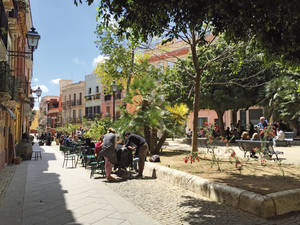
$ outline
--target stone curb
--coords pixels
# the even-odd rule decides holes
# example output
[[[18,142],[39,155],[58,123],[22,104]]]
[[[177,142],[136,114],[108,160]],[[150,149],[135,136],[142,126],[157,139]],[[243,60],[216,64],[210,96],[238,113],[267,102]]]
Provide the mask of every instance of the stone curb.
[[[145,162],[144,175],[154,177],[165,181],[169,183],[194,192],[211,200],[222,203],[264,218],[269,218],[295,211],[300,211],[300,189],[284,191],[263,195],[215,182],[210,181],[194,175],[152,163]]]

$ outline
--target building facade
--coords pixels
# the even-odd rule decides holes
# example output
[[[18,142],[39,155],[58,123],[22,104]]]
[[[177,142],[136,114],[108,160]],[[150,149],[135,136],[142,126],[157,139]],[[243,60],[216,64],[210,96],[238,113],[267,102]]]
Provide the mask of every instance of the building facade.
[[[18,53],[21,52],[28,52],[29,50],[27,46],[26,34],[32,26],[32,20],[30,4],[29,0],[20,1],[14,0],[0,0],[0,169],[7,164],[12,163],[14,155],[14,145],[21,140],[22,133],[29,133],[29,129],[32,118],[32,113],[33,99],[29,97],[31,93],[30,84],[32,77],[33,58]]]
[[[39,132],[47,132],[51,131],[53,133],[55,132],[55,128],[59,126],[60,126],[61,122],[62,107],[59,101],[59,97],[57,96],[43,96],[39,105],[39,112],[40,110],[39,117]]]
[[[124,91],[120,88],[119,87],[115,94],[115,102],[114,104],[114,102],[113,95],[111,91],[107,92],[106,93],[105,88],[102,88],[101,101],[102,114],[102,118],[108,118],[113,119],[113,109],[115,103],[115,105],[115,118],[117,119],[120,117],[121,113],[120,108],[122,104],[122,100],[124,97]],[[110,89],[111,88],[107,89],[110,90]]]
[[[85,86],[85,81],[81,81],[76,83],[72,83],[72,80],[60,80],[60,95],[62,103],[62,125],[65,125],[67,123],[77,124],[81,126],[82,126],[82,119],[85,115],[85,97],[84,97],[86,85]]]
[[[102,101],[101,96],[101,90],[102,90],[100,78],[95,74],[90,74],[85,76],[85,118],[89,119],[93,119],[96,117],[101,118],[102,116],[101,105]]]

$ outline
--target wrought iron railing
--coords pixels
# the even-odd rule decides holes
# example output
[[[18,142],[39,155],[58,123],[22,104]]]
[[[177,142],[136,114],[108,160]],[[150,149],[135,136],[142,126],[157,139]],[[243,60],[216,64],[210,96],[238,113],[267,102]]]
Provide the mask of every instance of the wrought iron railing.
[[[0,37],[2,40],[7,50],[8,29],[8,17],[7,17],[3,3],[3,1],[0,1]]]
[[[2,61],[4,62],[0,62],[0,91],[3,92],[9,92],[9,90],[11,86],[11,79],[10,68],[8,64],[9,63]]]

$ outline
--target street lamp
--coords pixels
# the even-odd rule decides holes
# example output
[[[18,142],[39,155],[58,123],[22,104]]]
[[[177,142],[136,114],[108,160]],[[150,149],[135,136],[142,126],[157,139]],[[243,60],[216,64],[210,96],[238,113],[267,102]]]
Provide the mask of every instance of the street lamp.
[[[114,79],[111,85],[111,89],[113,94],[113,120],[114,122],[116,118],[115,109],[115,94],[118,88],[118,86],[115,81]]]
[[[26,57],[26,55],[30,55],[32,60],[33,58],[33,52],[36,48],[37,50],[39,39],[40,39],[40,35],[36,32],[34,27],[32,27],[30,31],[28,31],[26,35],[28,46],[28,47],[31,51],[30,52],[12,51],[8,50],[9,54],[9,56],[13,57],[14,56],[22,57]]]
[[[35,90],[32,90],[33,94],[34,92],[38,98],[38,102],[39,102],[39,98],[42,94],[42,91],[40,87],[38,86],[39,87]]]

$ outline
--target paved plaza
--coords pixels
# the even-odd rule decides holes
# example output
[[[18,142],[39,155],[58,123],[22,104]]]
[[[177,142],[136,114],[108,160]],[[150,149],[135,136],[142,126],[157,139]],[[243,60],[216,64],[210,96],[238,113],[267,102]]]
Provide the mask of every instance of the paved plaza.
[[[194,193],[170,185],[159,180],[148,177],[141,179],[120,180],[120,182],[108,183],[103,178],[95,179],[89,179],[89,170],[85,169],[80,166],[76,168],[62,168],[63,156],[54,142],[52,146],[42,146],[42,152],[43,160],[24,161],[19,165],[4,170],[9,174],[15,173],[13,177],[5,182],[7,187],[0,200],[0,225],[46,225],[50,224],[61,225],[96,225],[100,224],[105,225],[116,224],[125,225],[129,224],[136,225],[158,224],[167,225],[179,225],[186,224],[195,225],[202,224],[207,225],[211,224],[220,225],[226,224],[235,225],[241,224],[250,225],[278,225],[300,225],[300,213],[294,213],[270,220],[265,220],[206,199]],[[41,148],[36,144],[34,148]]]

